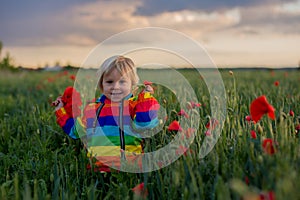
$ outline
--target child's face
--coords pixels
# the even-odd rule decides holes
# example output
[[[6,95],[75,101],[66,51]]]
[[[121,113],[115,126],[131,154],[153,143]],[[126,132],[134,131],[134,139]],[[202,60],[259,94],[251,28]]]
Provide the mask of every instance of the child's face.
[[[128,75],[124,74],[123,76],[115,69],[114,69],[109,73],[104,75],[103,78],[103,94],[114,102],[119,102],[125,97],[131,93],[132,84],[131,80]]]

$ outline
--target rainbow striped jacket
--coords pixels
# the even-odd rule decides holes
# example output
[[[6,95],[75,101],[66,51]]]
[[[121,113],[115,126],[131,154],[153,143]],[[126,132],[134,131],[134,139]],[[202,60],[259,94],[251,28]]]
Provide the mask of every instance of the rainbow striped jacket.
[[[98,168],[100,164],[100,171],[110,171],[110,167],[117,169],[119,169],[121,164],[122,159],[130,160],[134,161],[137,154],[143,153],[142,142],[143,140],[140,134],[143,130],[148,130],[158,125],[157,112],[160,106],[155,98],[148,92],[144,92],[136,96],[129,95],[120,102],[113,102],[104,95],[103,95],[93,103],[88,104],[84,109],[82,117],[73,118],[62,108],[55,112],[58,124],[59,124],[67,135],[74,139],[80,138],[82,140],[88,151],[88,156],[95,157],[98,161]]]

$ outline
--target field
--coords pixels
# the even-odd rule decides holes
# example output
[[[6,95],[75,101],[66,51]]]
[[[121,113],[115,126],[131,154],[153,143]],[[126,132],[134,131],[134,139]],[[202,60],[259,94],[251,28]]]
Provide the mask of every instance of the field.
[[[300,70],[290,70],[221,70],[220,72],[224,82],[226,97],[226,114],[221,135],[211,152],[203,158],[199,158],[199,151],[204,138],[209,137],[208,128],[208,122],[210,118],[210,97],[205,83],[198,73],[192,70],[178,70],[188,81],[194,90],[200,104],[190,110],[185,107],[180,107],[176,95],[167,88],[160,85],[155,85],[155,95],[166,111],[168,117],[159,133],[145,142],[148,150],[158,149],[170,142],[177,132],[168,130],[168,126],[175,120],[179,119],[178,113],[182,108],[187,112],[196,112],[199,116],[199,125],[195,132],[196,137],[190,147],[178,160],[159,170],[143,173],[113,172],[109,175],[101,174],[93,169],[93,164],[87,157],[80,140],[73,140],[67,137],[56,123],[53,107],[49,105],[58,95],[63,93],[65,87],[73,85],[76,71],[51,72],[23,71],[15,72],[1,71],[0,91],[0,199],[148,199],[300,199],[300,145],[299,141],[300,123]],[[275,109],[275,120],[270,119],[266,114],[256,124],[249,119],[249,108],[252,101],[261,95],[265,95],[268,101]],[[163,79],[167,71],[157,71],[141,70],[140,73],[152,73],[150,77],[158,76]],[[144,183],[144,188],[139,190],[132,190],[137,184]],[[91,165],[91,170],[86,166]]]

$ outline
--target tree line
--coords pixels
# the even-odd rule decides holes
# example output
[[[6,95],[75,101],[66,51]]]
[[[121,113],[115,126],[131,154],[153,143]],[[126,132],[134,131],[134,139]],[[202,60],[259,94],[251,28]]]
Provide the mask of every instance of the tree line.
[[[6,56],[2,56],[2,52],[3,44],[1,40],[0,42],[0,69],[8,69],[12,70],[16,68],[15,67],[13,64],[13,60],[9,53],[8,52],[4,55]]]

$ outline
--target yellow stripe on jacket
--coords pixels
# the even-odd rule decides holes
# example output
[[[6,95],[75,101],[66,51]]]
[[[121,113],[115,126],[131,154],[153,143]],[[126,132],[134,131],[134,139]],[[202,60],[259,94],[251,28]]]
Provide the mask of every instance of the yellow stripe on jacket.
[[[121,152],[120,146],[91,146],[93,147],[88,147],[89,152],[91,156],[120,156],[120,150]],[[142,149],[141,145],[137,146],[133,145],[126,145],[126,148],[124,152],[126,156],[127,155],[140,154],[142,153]]]

